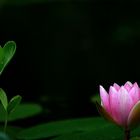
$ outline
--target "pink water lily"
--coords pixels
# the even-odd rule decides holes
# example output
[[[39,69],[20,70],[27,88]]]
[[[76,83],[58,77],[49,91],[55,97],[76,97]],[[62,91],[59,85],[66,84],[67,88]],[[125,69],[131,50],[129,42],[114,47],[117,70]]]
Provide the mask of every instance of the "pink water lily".
[[[97,104],[98,109],[101,114],[106,118],[111,121],[124,128],[130,129],[135,126],[140,122],[140,89],[137,83],[132,84],[131,82],[126,82],[125,85],[121,86],[115,83],[113,86],[110,86],[109,93],[101,86],[100,87],[100,93],[101,101],[101,105]]]

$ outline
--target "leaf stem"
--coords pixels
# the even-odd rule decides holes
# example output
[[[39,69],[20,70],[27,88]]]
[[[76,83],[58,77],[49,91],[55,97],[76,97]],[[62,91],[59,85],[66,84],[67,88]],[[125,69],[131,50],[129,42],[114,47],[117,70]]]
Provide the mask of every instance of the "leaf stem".
[[[124,132],[125,136],[124,140],[130,140],[130,130],[127,128],[126,127]]]
[[[7,126],[8,120],[8,113],[6,112],[4,125],[4,133],[6,133]]]

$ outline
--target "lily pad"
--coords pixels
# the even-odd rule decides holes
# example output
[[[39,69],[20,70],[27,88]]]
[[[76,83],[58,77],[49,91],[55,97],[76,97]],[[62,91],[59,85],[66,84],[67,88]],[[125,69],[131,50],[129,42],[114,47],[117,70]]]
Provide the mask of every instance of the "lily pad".
[[[104,139],[111,140],[122,140],[124,136],[123,135],[123,130],[122,130],[118,127],[110,123],[99,117],[94,117],[96,118],[85,118],[69,120],[59,121],[42,124],[28,128],[22,131],[18,134],[18,138],[24,140],[31,140],[46,139],[48,138],[52,140],[106,140]],[[138,127],[134,132],[133,130],[132,136],[138,136],[140,131],[140,130]]]
[[[114,130],[114,129],[115,127],[115,126],[109,123],[107,123],[101,118],[83,118],[85,119],[80,119],[70,120],[60,121],[43,124],[32,127],[22,131],[19,133],[18,138],[25,139],[39,139],[43,138],[56,137],[60,136],[61,139],[65,138],[65,140],[68,139],[69,136],[72,137],[72,135],[75,136],[78,134],[82,134],[83,135],[87,133],[92,133],[92,139],[93,139],[95,134],[97,138],[97,136],[102,134],[102,132],[106,133],[108,131],[105,130],[109,130],[109,127],[111,127],[110,131],[111,130],[113,130],[116,131],[114,133],[120,133],[119,129],[117,128]],[[74,138],[75,137],[71,138],[74,139]],[[86,140],[86,139],[87,138],[83,139]],[[103,131],[107,131],[105,132]],[[98,131],[98,135],[97,133]],[[78,140],[77,138],[76,140]],[[113,127],[113,129],[112,128]]]

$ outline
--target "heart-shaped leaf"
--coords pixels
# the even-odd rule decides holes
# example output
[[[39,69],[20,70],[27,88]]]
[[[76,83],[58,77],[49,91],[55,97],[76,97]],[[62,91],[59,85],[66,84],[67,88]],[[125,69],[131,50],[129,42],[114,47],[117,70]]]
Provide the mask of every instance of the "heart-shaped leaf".
[[[19,95],[15,96],[10,100],[10,101],[8,105],[7,110],[8,114],[9,114],[13,111],[14,111],[16,107],[20,104],[22,97]]]
[[[15,53],[16,49],[16,45],[14,41],[8,41],[4,46],[2,49],[0,46],[0,76],[6,66],[12,58]]]
[[[5,110],[6,111],[7,111],[8,101],[7,96],[3,89],[1,87],[0,90],[0,100]]]

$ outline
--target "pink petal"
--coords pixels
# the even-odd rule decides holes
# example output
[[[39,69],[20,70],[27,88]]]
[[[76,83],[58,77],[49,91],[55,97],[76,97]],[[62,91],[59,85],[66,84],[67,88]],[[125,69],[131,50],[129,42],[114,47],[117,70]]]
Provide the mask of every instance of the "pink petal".
[[[118,125],[118,124],[112,117],[102,106],[97,103],[99,102],[96,102],[96,106],[100,114],[106,119]]]
[[[120,110],[119,111],[118,107],[120,103],[119,100],[118,93],[115,88],[111,86],[109,92],[110,107],[111,113],[113,118],[117,123],[121,125],[121,121]]]
[[[139,101],[140,97],[139,93],[140,95],[139,85],[138,87],[137,83],[134,83],[133,87],[132,88],[129,92],[130,95],[133,101],[133,105],[134,105]]]
[[[124,88],[128,91],[130,91],[133,85],[132,83],[128,81],[128,82],[125,83]]]
[[[130,114],[129,112],[129,116],[128,119],[127,124],[129,128],[136,127],[139,123],[140,125],[140,101],[138,102],[137,102],[133,108],[132,107]]]
[[[120,88],[120,86],[118,84],[114,83],[113,86],[118,92]]]
[[[110,112],[109,97],[109,96],[105,89],[101,86],[100,87],[100,93],[101,101],[101,105],[105,108],[107,112]]]
[[[127,90],[122,86],[119,91],[118,94],[118,100],[119,104],[118,104],[117,108],[119,111],[117,112],[120,112],[121,120],[122,125],[125,126],[127,125],[127,121],[128,117],[129,114],[131,109],[132,109],[133,105],[133,102],[131,97]]]

